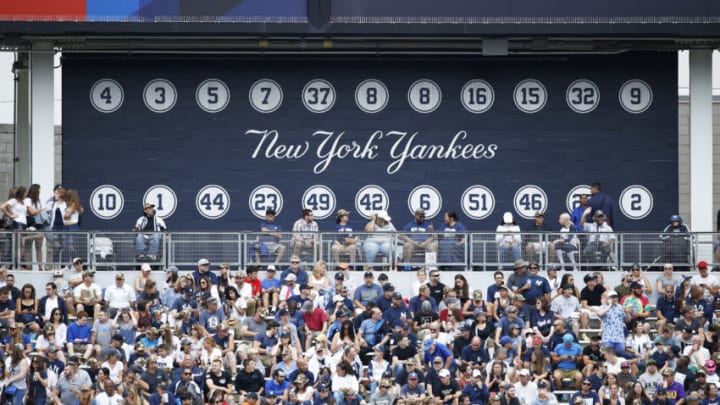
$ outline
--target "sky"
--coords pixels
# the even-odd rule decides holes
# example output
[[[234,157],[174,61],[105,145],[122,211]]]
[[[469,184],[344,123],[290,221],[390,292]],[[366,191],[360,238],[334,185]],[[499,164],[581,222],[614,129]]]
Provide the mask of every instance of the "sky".
[[[10,52],[0,52],[0,124],[10,124],[14,123],[13,105],[14,99],[14,89],[13,74],[11,70],[14,59],[14,54]],[[678,91],[681,96],[687,96],[689,93],[689,71],[688,66],[689,54],[686,50],[678,53],[679,63],[678,70]],[[61,89],[61,76],[60,55],[58,54],[55,59],[55,92],[54,96],[55,104],[55,125],[61,125],[61,102],[62,98]],[[713,55],[713,95],[720,95],[720,53],[716,51]]]

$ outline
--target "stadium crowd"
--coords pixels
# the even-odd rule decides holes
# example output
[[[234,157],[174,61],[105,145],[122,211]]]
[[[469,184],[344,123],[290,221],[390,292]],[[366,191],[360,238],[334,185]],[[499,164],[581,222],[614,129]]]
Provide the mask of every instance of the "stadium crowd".
[[[443,285],[438,268],[418,269],[411,296],[404,296],[381,272],[365,271],[362,282],[355,286],[345,263],[329,274],[326,262],[306,263],[293,254],[287,269],[250,267],[232,272],[229,263],[221,263],[215,272],[207,259],[199,259],[196,270],[182,274],[174,265],[165,270],[165,282],[155,282],[150,266],[145,262],[132,281],[119,271],[112,285],[101,286],[94,282],[94,273],[77,257],[67,269],[56,270],[42,295],[31,283],[16,288],[13,275],[0,270],[0,323],[6,344],[3,348],[5,378],[2,401],[15,404],[269,404],[302,405],[343,404],[547,405],[563,402],[587,405],[654,405],[717,404],[720,316],[720,284],[705,262],[698,262],[695,276],[678,278],[668,263],[652,282],[639,266],[633,266],[616,287],[607,285],[601,272],[564,272],[551,263],[541,274],[539,264],[516,260],[511,274],[498,271],[488,288],[472,288],[462,273],[455,273],[452,285]],[[660,295],[653,304],[646,296],[656,290]]]

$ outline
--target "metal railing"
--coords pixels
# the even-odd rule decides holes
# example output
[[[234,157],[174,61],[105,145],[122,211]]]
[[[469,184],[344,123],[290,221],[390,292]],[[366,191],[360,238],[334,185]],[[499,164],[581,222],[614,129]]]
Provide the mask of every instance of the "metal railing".
[[[288,265],[292,255],[297,255],[307,264],[324,260],[332,271],[341,263],[347,263],[355,269],[407,270],[423,266],[434,266],[449,270],[481,270],[511,269],[515,260],[520,259],[546,264],[555,263],[567,269],[625,269],[637,262],[642,268],[661,267],[663,263],[671,263],[679,269],[690,268],[701,259],[715,264],[720,234],[712,233],[677,234],[620,232],[612,233],[525,233],[506,235],[489,232],[407,234],[395,233],[370,234],[357,232],[350,236],[333,232],[320,232],[305,241],[292,232],[273,234],[258,232],[180,232],[158,233],[116,232],[38,232],[0,232],[0,264],[16,268],[47,269],[67,265],[76,257],[82,258],[88,265],[100,270],[131,269],[146,261],[158,269],[173,265],[183,268],[193,268],[199,258],[207,258],[213,263],[229,262],[233,267],[253,265],[265,266],[272,263],[283,266]]]

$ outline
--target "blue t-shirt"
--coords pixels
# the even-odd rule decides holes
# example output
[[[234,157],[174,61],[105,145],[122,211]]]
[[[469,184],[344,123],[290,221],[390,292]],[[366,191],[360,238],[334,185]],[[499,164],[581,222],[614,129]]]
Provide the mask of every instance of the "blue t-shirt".
[[[381,287],[377,284],[373,283],[370,287],[365,284],[363,284],[357,287],[354,294],[354,300],[360,302],[364,306],[368,305],[368,303],[373,302],[379,297],[383,295],[383,291]]]
[[[276,279],[268,279],[266,278],[261,280],[261,287],[263,291],[268,290],[272,288],[280,289],[282,285],[280,280]]]
[[[267,350],[278,343],[278,340],[276,336],[268,336],[267,333],[262,333],[257,335],[256,335],[254,339],[253,340],[260,343],[260,347],[267,349]]]
[[[309,283],[308,282],[308,276],[306,272],[301,268],[299,268],[297,272],[298,273],[292,273],[296,275],[296,285],[300,286],[300,285]],[[287,277],[292,271],[288,266],[282,273],[280,279],[284,281]]]
[[[421,243],[428,239],[430,237],[428,229],[429,224],[426,220],[419,224],[414,220],[405,225],[403,229],[404,232],[409,234],[407,236],[412,240],[416,242]]]
[[[579,397],[583,399],[583,405],[594,405],[600,403],[598,394],[591,390],[588,394],[584,394],[581,392],[577,392],[573,394],[570,403],[575,403],[575,399]]]
[[[448,358],[452,357],[452,353],[443,343],[435,342],[435,350],[432,354],[427,350],[424,351],[424,363],[431,364],[433,359],[438,356],[442,358],[444,365]]]
[[[265,396],[271,396],[278,397],[283,395],[285,390],[287,390],[291,387],[287,380],[283,380],[282,384],[277,384],[273,378],[272,378],[266,382],[265,389]]]
[[[278,239],[269,234],[282,231],[282,227],[275,223],[268,223],[267,221],[263,221],[260,225],[260,229],[265,228],[269,231],[267,232],[261,232],[258,238],[258,242],[279,243]]]
[[[199,324],[205,328],[210,334],[215,334],[218,328],[222,322],[226,319],[224,310],[219,306],[215,311],[211,313],[206,310],[201,313],[200,318]]]
[[[573,342],[568,348],[565,344],[559,344],[554,348],[554,352],[559,356],[571,356],[574,358],[563,360],[558,363],[557,368],[564,370],[573,370],[577,369],[575,358],[582,353],[582,349],[578,344]]]
[[[7,310],[16,310],[16,306],[14,301],[10,299],[8,299],[8,300],[4,302],[0,301],[0,312]]]
[[[353,234],[354,228],[350,223],[344,225],[340,224],[335,224],[335,231],[337,232],[336,239],[339,243],[345,245],[345,238],[353,238]]]

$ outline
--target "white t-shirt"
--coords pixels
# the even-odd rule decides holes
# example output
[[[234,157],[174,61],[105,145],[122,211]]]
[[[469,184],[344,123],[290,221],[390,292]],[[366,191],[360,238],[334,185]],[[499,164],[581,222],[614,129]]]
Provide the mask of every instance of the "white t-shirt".
[[[581,310],[580,304],[578,300],[575,296],[571,296],[566,298],[564,295],[561,295],[552,300],[551,307],[551,311],[557,315],[565,319],[569,318],[575,313]]]
[[[691,285],[699,286],[702,284],[712,287],[718,286],[718,281],[716,277],[708,272],[708,274],[705,278],[698,274],[693,276],[691,279]],[[713,298],[709,290],[703,288],[703,298],[707,300]]]
[[[114,308],[121,309],[130,307],[130,303],[136,300],[136,296],[134,288],[124,284],[121,288],[116,285],[113,285],[106,288],[104,298],[107,303],[108,301],[109,308]]]
[[[81,298],[81,297],[85,299],[96,298],[98,301],[102,299],[102,290],[98,284],[92,283],[88,287],[84,282],[75,287],[74,294],[75,298]]]
[[[52,311],[56,308],[58,308],[58,299],[57,294],[56,296],[52,298],[48,297],[45,302],[45,312],[43,315],[47,320],[51,320],[51,315]]]
[[[27,224],[27,208],[23,202],[14,198],[7,201],[8,207],[8,211],[15,217],[13,220],[18,223]]]

